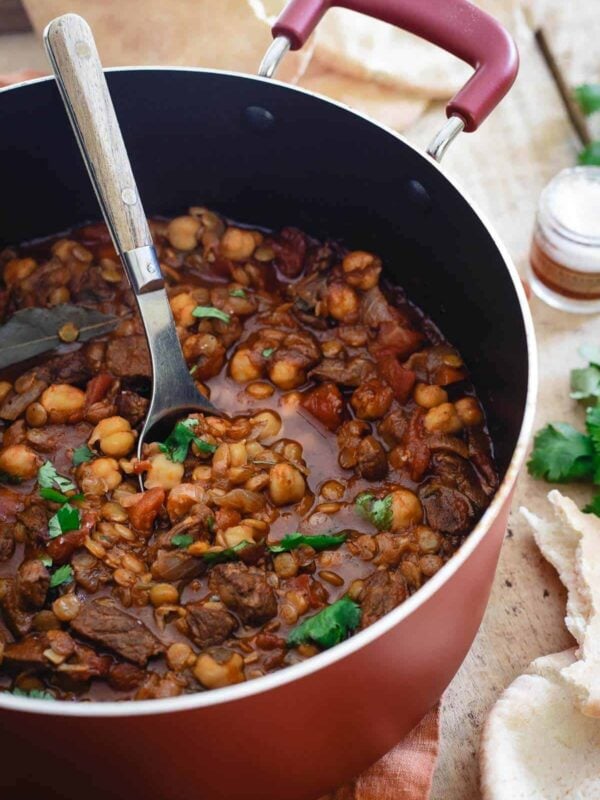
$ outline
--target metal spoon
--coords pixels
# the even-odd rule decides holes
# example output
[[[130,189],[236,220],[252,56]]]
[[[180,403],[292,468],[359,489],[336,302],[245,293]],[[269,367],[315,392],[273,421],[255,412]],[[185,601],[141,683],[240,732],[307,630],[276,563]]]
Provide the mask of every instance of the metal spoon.
[[[184,359],[164,286],[164,280],[114,109],[91,29],[84,19],[74,14],[66,14],[50,22],[44,33],[44,43],[65,106],[111,236],[135,295],[150,351],[153,379],[149,410],[139,438],[137,452],[140,458],[144,441],[161,439],[178,418],[192,411],[221,415],[220,411],[197,390]]]

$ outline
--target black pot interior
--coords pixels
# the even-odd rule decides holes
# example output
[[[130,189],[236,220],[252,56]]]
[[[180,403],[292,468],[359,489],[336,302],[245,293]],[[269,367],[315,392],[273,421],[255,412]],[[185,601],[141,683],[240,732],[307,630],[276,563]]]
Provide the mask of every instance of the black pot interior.
[[[293,224],[316,236],[340,238],[353,248],[371,249],[383,257],[389,279],[400,284],[462,352],[487,411],[500,469],[506,471],[519,433],[527,393],[528,359],[525,329],[516,293],[503,259],[485,226],[451,183],[423,157],[392,134],[340,107],[280,85],[238,76],[206,72],[148,69],[115,71],[107,77],[147,214],[181,212],[191,205],[207,205],[242,221],[273,228]],[[101,216],[53,80],[44,82],[0,92],[0,173],[4,187],[0,197],[0,243],[7,244],[54,233]]]

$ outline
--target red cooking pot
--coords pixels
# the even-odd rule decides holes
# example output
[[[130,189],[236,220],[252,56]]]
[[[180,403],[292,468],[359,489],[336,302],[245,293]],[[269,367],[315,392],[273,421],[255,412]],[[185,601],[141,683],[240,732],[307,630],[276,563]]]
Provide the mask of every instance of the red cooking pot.
[[[275,228],[292,223],[318,236],[341,238],[349,247],[373,250],[383,257],[389,280],[400,283],[462,352],[487,413],[502,482],[491,505],[458,553],[416,594],[379,621],[338,646],[297,665],[244,684],[176,698],[126,703],[49,702],[0,694],[0,790],[10,800],[143,797],[147,800],[312,800],[358,774],[398,742],[438,700],[467,653],[484,613],[506,524],[513,486],[523,459],[532,421],[536,376],[532,323],[518,276],[505,251],[479,213],[430,158],[419,153],[399,135],[322,97],[263,78],[201,70],[148,68],[109,71],[108,82],[148,213],[175,213],[200,202],[241,220]],[[0,91],[0,169],[4,180],[0,201],[0,239],[8,243],[55,232],[98,217],[98,210],[53,79],[43,79]],[[466,0],[350,0],[338,4],[368,13],[420,34],[475,66],[475,75],[447,107],[450,119],[430,150],[437,157],[460,129],[474,130],[510,87],[518,65],[513,43],[502,28]],[[276,38],[261,71],[268,76],[287,48],[300,46],[330,4],[327,0],[293,0],[275,27]]]

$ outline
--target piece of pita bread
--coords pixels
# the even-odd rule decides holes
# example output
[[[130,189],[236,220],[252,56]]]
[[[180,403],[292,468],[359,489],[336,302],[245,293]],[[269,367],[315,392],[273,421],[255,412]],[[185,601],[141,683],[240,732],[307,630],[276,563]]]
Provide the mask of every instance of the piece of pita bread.
[[[598,800],[600,793],[600,721],[585,716],[574,706],[570,689],[559,672],[575,660],[573,649],[535,660],[530,667],[533,674],[520,675],[504,692],[491,710],[484,728],[480,753],[481,781],[483,800]]]
[[[419,118],[429,104],[425,98],[399,95],[397,90],[373,82],[354,78],[337,72],[315,68],[314,61],[299,82],[300,86],[314,92],[328,96],[396,130],[404,130]]]
[[[555,519],[550,522],[544,521],[522,508],[522,513],[530,523],[537,543],[545,557],[554,565],[568,592],[566,625],[579,643],[578,660],[563,668],[561,674],[573,693],[580,710],[588,716],[600,717],[600,521],[595,515],[582,513],[572,501],[555,490],[547,495],[554,509]]]
[[[576,552],[581,536],[578,530],[570,525],[566,516],[566,511],[570,503],[577,512],[578,510],[574,503],[555,490],[549,493],[548,498],[553,505],[555,514],[554,519],[548,521],[538,517],[523,506],[519,511],[531,526],[536,543],[544,556],[555,568],[568,593],[567,604],[566,626],[580,645],[583,641],[590,611],[588,600],[584,593],[576,569]]]

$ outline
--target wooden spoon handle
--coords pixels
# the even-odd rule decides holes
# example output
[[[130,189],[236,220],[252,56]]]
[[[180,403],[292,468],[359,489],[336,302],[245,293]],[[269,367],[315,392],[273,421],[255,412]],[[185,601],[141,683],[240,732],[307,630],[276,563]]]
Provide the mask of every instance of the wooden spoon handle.
[[[74,14],[66,14],[50,22],[44,33],[45,46],[67,111],[116,248],[122,257],[136,293],[151,291],[164,285],[157,260],[147,257],[148,252],[139,249],[152,247],[152,239],[133,174],[91,29],[84,19]],[[137,250],[136,258],[127,258],[127,252]],[[137,274],[130,274],[134,268]]]

